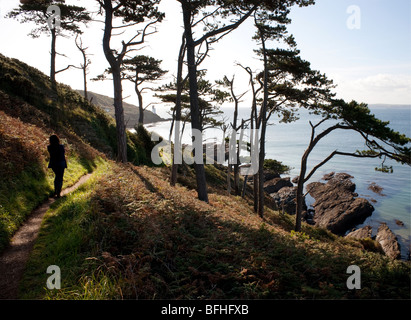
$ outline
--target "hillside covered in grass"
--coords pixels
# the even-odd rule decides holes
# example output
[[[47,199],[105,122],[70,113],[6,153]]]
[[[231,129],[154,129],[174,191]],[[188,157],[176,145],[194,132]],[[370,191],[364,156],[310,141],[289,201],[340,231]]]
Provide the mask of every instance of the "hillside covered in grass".
[[[245,199],[216,192],[210,193],[210,200],[208,204],[196,199],[196,191],[181,185],[171,188],[165,182],[169,171],[165,168],[153,168],[142,166],[111,164],[109,169],[99,173],[86,185],[49,211],[43,225],[41,234],[33,252],[21,289],[22,298],[73,299],[309,299],[382,298],[386,299],[409,298],[410,280],[409,265],[400,261],[393,261],[378,253],[366,251],[360,242],[335,236],[327,231],[306,225],[302,233],[294,233],[292,217],[267,209],[266,219],[262,220],[253,212],[251,203]],[[42,286],[48,277],[43,271],[51,264],[59,265],[64,275],[61,290],[44,290]],[[361,290],[348,290],[346,283],[348,276],[346,272],[349,265],[358,265],[361,270]]]
[[[0,251],[6,246],[11,236],[31,211],[51,194],[53,186],[53,174],[51,170],[47,170],[48,156],[47,148],[49,135],[57,133],[65,146],[68,165],[65,175],[65,187],[72,185],[83,175],[94,170],[105,159],[113,159],[116,153],[115,125],[113,120],[104,111],[90,103],[68,86],[57,84],[57,91],[53,91],[48,77],[36,69],[15,59],[8,58],[0,54],[0,223]],[[150,162],[145,147],[150,148],[150,136],[141,129],[140,136],[129,134],[129,160],[137,164]]]
[[[27,215],[50,194],[52,183],[51,171],[47,170],[47,147],[49,134],[57,133],[66,145],[69,166],[65,178],[66,185],[74,183],[84,173],[93,172],[92,178],[73,193],[56,201],[47,212],[20,286],[20,298],[27,299],[340,299],[350,298],[387,299],[410,299],[410,266],[407,262],[392,260],[381,254],[369,243],[338,237],[323,229],[305,225],[300,233],[294,232],[294,217],[267,208],[264,220],[254,213],[251,199],[228,195],[225,189],[226,173],[223,167],[206,165],[209,188],[209,204],[196,198],[194,170],[188,166],[182,166],[177,187],[170,187],[168,182],[169,168],[151,166],[148,153],[152,147],[149,135],[143,130],[134,135],[129,134],[129,164],[118,164],[112,160],[116,154],[114,123],[103,111],[83,99],[78,93],[61,84],[53,91],[46,76],[28,65],[0,55],[0,172],[2,177],[0,188],[0,235],[3,248]],[[49,275],[45,272],[50,265],[60,266],[62,275],[61,290],[49,290],[44,287]],[[357,265],[361,271],[361,289],[347,289],[347,267]]]

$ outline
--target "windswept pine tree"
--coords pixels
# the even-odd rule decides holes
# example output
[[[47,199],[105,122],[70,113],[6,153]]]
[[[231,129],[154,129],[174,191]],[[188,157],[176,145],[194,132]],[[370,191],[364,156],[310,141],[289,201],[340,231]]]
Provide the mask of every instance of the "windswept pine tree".
[[[332,82],[317,71],[311,70],[309,62],[303,60],[299,55],[293,36],[289,35],[286,26],[292,21],[288,18],[289,10],[284,3],[280,10],[274,11],[259,9],[254,15],[254,21],[256,28],[256,33],[254,39],[259,43],[259,49],[255,51],[262,61],[262,72],[253,72],[250,68],[242,66],[250,76],[250,83],[253,95],[251,113],[251,119],[254,128],[259,130],[259,156],[258,175],[254,179],[254,207],[262,218],[264,215],[264,169],[266,132],[268,121],[273,114],[279,115],[282,122],[290,122],[296,120],[295,111],[299,107],[307,106],[309,102],[324,99],[331,94]],[[308,5],[312,2],[298,2],[299,5]],[[272,44],[277,44],[279,48],[271,48]],[[280,48],[280,44],[287,47],[286,49]]]
[[[148,90],[153,90],[149,87],[141,87],[146,84],[151,83],[162,78],[168,71],[161,69],[161,62],[163,61],[144,55],[138,55],[134,57],[123,61],[123,71],[125,79],[131,81],[134,85],[135,91],[137,95],[138,99],[139,115],[138,125],[143,125],[144,121],[144,111],[150,105],[144,106],[143,101],[143,91]]]
[[[225,92],[219,89],[219,88],[206,78],[206,71],[203,70],[198,72],[197,78],[199,98],[199,119],[201,130],[202,131],[213,128],[220,127],[222,123],[219,117],[224,113],[220,109],[220,105],[226,101],[229,95]],[[181,121],[183,122],[182,132],[184,130],[186,122],[190,122],[191,118],[190,97],[190,90],[188,82],[184,82],[180,94]],[[175,92],[178,90],[178,83],[176,82],[164,85],[156,90],[163,93],[155,95],[166,103],[175,104],[177,97]],[[174,115],[175,113],[176,105],[170,109]]]
[[[147,0],[131,0],[127,1],[117,0],[97,0],[100,6],[101,11],[105,18],[104,25],[103,50],[106,58],[110,66],[113,77],[115,118],[117,131],[118,161],[125,163],[127,162],[127,139],[124,118],[121,70],[125,56],[136,47],[144,43],[147,36],[156,32],[149,28],[160,21],[164,18],[164,14],[158,11],[158,5],[160,0],[151,1]],[[137,31],[128,41],[122,41],[121,47],[118,51],[112,47],[110,42],[113,35],[114,30],[132,27],[136,28],[143,27]],[[115,26],[113,21],[115,17],[121,18],[123,24],[119,26]]]
[[[56,61],[57,49],[56,51],[57,36],[62,36],[66,34],[72,34],[77,35],[82,34],[81,25],[89,22],[91,18],[89,14],[84,7],[66,4],[64,0],[45,0],[43,1],[25,1],[17,8],[8,13],[7,17],[17,19],[22,23],[34,23],[37,27],[32,30],[29,34],[31,37],[36,38],[43,34],[49,34],[51,37],[51,48],[50,53],[51,57],[50,68],[50,79],[54,87],[56,83],[56,74],[69,69],[71,65],[56,71]]]

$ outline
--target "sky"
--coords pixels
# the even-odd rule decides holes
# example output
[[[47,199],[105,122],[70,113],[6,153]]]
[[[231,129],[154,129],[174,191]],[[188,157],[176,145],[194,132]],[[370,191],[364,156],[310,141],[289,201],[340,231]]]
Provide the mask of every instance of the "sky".
[[[292,22],[288,27],[289,33],[294,35],[302,58],[310,62],[312,68],[326,74],[337,86],[335,91],[340,98],[373,104],[411,104],[411,0],[317,0],[315,5],[303,8],[294,7],[290,15]],[[208,70],[208,79],[215,80],[235,76],[236,92],[240,93],[246,90],[248,78],[242,69],[234,65],[238,62],[256,70],[261,68],[261,63],[256,57],[253,51],[257,45],[251,38],[254,33],[254,28],[251,20],[246,22],[215,45],[200,68]],[[50,65],[50,36],[44,35],[34,40],[27,35],[34,25],[22,24],[15,20],[4,17],[8,12],[19,5],[19,0],[0,0],[0,53],[23,61],[49,75]],[[144,46],[135,54],[147,54],[163,61],[162,68],[170,71],[163,82],[171,82],[176,72],[178,51],[180,46],[182,31],[182,17],[179,3],[175,0],[162,0],[160,7],[166,14],[166,19],[156,27],[158,32],[148,37]],[[109,67],[102,50],[103,22],[94,22],[83,28],[83,40],[92,61],[89,78],[93,78]],[[80,65],[82,58],[81,54],[75,46],[73,37],[59,37],[57,41],[57,51],[67,57],[57,56],[57,69],[61,69],[70,64]],[[82,89],[82,74],[80,70],[71,69],[57,75],[57,81],[70,85],[74,89]],[[113,87],[110,81],[98,82],[88,81],[88,90],[113,97]],[[123,96],[127,102],[137,104],[137,98],[131,83],[123,83]],[[112,39],[114,46],[124,40],[129,40],[134,29]],[[69,0],[68,3],[96,8],[96,1]],[[158,105],[156,109],[160,115],[165,113],[165,107]],[[146,94],[145,100],[147,103],[155,100]],[[96,20],[103,20],[103,16],[96,16]],[[241,106],[247,107],[246,98]]]

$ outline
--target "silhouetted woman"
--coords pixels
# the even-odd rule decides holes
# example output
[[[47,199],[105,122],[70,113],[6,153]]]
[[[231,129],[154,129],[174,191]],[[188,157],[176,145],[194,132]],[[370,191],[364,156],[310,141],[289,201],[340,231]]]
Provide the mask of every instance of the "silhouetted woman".
[[[50,144],[47,148],[50,155],[50,161],[48,167],[52,169],[55,174],[54,187],[54,196],[58,197],[62,196],[60,195],[63,183],[64,171],[67,166],[65,155],[65,151],[64,146],[60,144],[60,141],[57,135],[53,135],[49,137]]]

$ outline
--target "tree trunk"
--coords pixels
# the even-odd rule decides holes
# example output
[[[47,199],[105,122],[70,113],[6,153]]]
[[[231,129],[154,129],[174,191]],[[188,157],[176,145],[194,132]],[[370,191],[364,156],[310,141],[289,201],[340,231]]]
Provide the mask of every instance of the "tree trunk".
[[[143,98],[141,92],[138,87],[137,81],[138,77],[136,77],[135,90],[136,93],[138,98],[139,116],[138,122],[138,126],[142,126],[144,123],[144,115]]]
[[[265,197],[264,188],[264,172],[263,168],[265,155],[265,145],[264,141],[265,137],[265,122],[263,118],[261,134],[260,151],[259,158],[258,187],[259,199],[258,208],[258,212],[261,218],[265,217],[264,216],[264,201]]]
[[[256,175],[253,175],[253,190],[254,208],[254,212],[258,213],[258,189],[259,191],[258,185],[259,187],[258,180],[258,174],[254,174]]]
[[[83,57],[83,64],[81,64],[81,67],[83,75],[83,82],[84,94],[84,98],[88,101],[87,82],[87,71],[89,63],[87,60],[87,56],[86,51],[88,49],[83,47],[81,37],[80,39],[80,43],[77,42],[78,36],[77,34],[75,41],[76,46],[81,53]]]
[[[115,117],[116,123],[117,145],[117,161],[127,163],[127,139],[124,118],[124,113],[122,99],[122,93],[121,70],[120,71],[121,61],[115,58],[113,52],[110,47],[110,44],[112,29],[113,9],[111,0],[104,0],[105,18],[105,26],[103,40],[103,48],[105,56],[111,67],[113,76],[114,98]]]
[[[237,162],[238,163],[234,164],[234,187],[235,195],[240,195],[240,190],[239,186],[240,182],[239,175],[239,165],[238,158],[240,157],[237,157]]]
[[[230,164],[228,164],[227,169],[227,192],[229,196],[231,193],[231,173],[232,169],[231,171],[232,165]]]
[[[302,158],[301,163],[301,168],[298,180],[297,188],[296,201],[296,218],[295,231],[299,232],[300,230],[301,232],[301,224],[303,205],[303,201],[304,197],[303,193],[304,183],[306,171],[307,156],[307,152],[305,152]]]
[[[253,97],[251,112],[250,118],[251,130],[254,130],[254,126],[255,124],[255,129],[259,130],[259,126],[257,116],[256,94],[256,91],[254,87],[253,78],[251,70],[249,72],[250,78],[250,82],[252,87]],[[254,210],[257,214],[258,208],[258,173],[253,175],[253,192]],[[253,148],[256,138],[255,140],[254,134],[256,134],[256,132],[250,136],[250,144],[251,148]],[[245,70],[248,72],[246,68]]]
[[[52,85],[52,86],[55,90],[56,86],[56,77],[55,79],[56,73],[56,39],[57,37],[55,28],[54,28],[52,29],[51,30],[51,54],[50,73],[50,78]]]
[[[259,191],[259,196],[258,213],[262,219],[264,215],[264,201],[265,197],[264,190],[264,170],[265,148],[265,138],[267,122],[267,116],[268,90],[268,73],[267,56],[264,37],[261,33],[261,39],[263,52],[264,62],[264,87],[263,91],[264,95],[262,108],[261,111],[261,130],[260,143],[259,166],[259,173],[258,171],[259,179]]]
[[[191,122],[192,130],[197,130],[202,131],[200,121],[197,78],[197,70],[195,58],[195,45],[192,37],[191,20],[192,15],[190,5],[191,4],[183,2],[182,4],[184,23],[185,34],[187,49],[187,57],[189,81],[190,102],[191,118]],[[203,201],[208,202],[207,188],[204,164],[202,163],[195,163],[194,166],[196,174],[197,187],[198,199]],[[193,148],[194,152],[202,152],[202,141],[196,141],[193,134]]]
[[[234,179],[234,191],[235,195],[239,195],[239,154],[240,140],[238,144],[236,142],[237,138],[237,134],[233,135],[232,137],[236,140],[232,143],[239,147],[236,150],[236,157],[234,165],[233,163]],[[235,102],[234,116],[233,121],[233,130],[237,130],[238,107],[238,101],[236,97],[235,96],[233,88],[233,84],[234,78],[231,84],[231,93],[233,98]]]
[[[117,161],[124,163],[127,163],[127,141],[125,124],[124,117],[124,112],[122,100],[122,84],[121,79],[120,68],[115,68],[119,70],[114,71],[115,67],[114,69],[112,65],[113,74],[114,96],[115,119],[116,121],[117,144],[118,148]]]
[[[84,96],[86,100],[88,100],[87,85],[87,70],[85,65],[83,68],[83,72],[84,88]]]
[[[243,199],[245,196],[247,183],[248,177],[248,176],[247,174],[244,178],[243,185],[242,193],[241,195]]]
[[[181,141],[180,137],[181,107],[181,99],[183,84],[183,79],[182,77],[184,60],[185,46],[185,38],[183,34],[183,36],[178,58],[177,83],[176,101],[175,110],[175,124],[174,122],[175,128],[175,137],[174,150],[172,160],[172,167],[171,174],[170,183],[173,187],[177,181],[178,169],[178,165],[175,160],[177,159],[181,159]]]
[[[88,100],[87,79],[87,58],[86,54],[84,50],[80,51],[82,52],[84,60],[84,63],[82,68],[83,74],[84,94],[84,96],[86,100]]]
[[[241,152],[242,142],[244,135],[244,120],[242,119],[240,130],[240,135],[238,140],[236,158],[236,164],[234,168],[234,173],[235,189],[236,195],[240,195],[240,156]]]

